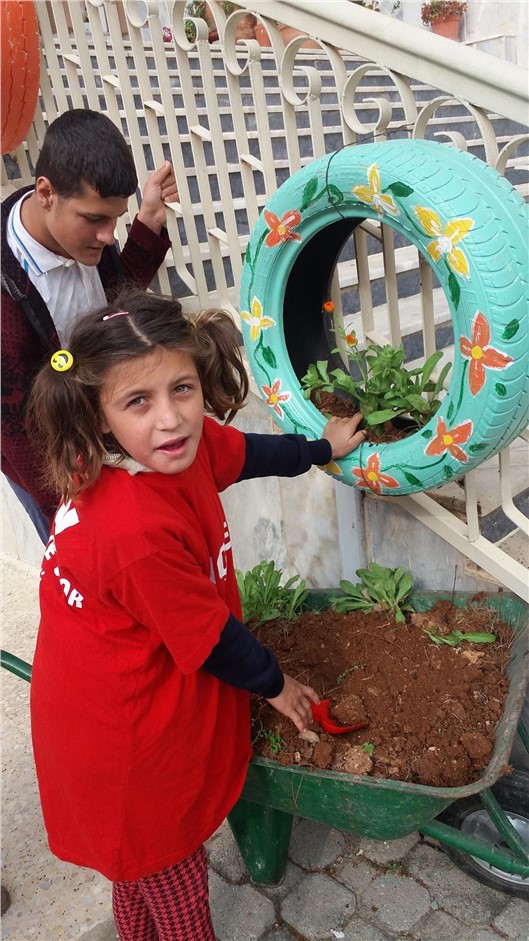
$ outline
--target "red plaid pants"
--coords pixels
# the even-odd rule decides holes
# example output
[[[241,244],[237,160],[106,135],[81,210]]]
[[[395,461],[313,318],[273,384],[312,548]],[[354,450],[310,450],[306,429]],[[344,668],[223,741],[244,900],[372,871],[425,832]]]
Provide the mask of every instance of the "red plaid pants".
[[[113,911],[120,941],[216,941],[209,906],[207,860],[205,848],[201,846],[193,855],[162,871],[135,881],[113,882],[112,887]]]

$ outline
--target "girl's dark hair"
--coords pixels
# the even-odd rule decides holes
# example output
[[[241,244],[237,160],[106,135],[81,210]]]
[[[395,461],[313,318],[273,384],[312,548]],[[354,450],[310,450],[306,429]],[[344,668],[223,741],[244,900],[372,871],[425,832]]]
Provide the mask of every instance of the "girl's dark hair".
[[[100,390],[108,370],[119,363],[146,355],[157,349],[175,349],[190,355],[194,362],[201,382],[205,410],[228,423],[244,404],[248,393],[248,378],[240,352],[238,331],[232,318],[227,312],[215,309],[205,310],[193,321],[186,319],[177,300],[137,290],[129,290],[120,294],[111,305],[86,315],[75,326],[69,345],[73,360],[73,366],[66,372],[56,372],[49,363],[42,367],[33,384],[28,403],[27,424],[30,434],[41,445],[45,458],[46,480],[68,500],[97,480],[107,450],[103,436]],[[127,316],[103,317],[127,310]]]
[[[35,178],[42,176],[48,178],[59,195],[64,198],[81,195],[86,184],[95,190],[102,198],[113,197],[129,197],[137,190],[138,181],[131,150],[116,125],[104,114],[87,109],[71,109],[54,120],[47,129],[35,169]]]

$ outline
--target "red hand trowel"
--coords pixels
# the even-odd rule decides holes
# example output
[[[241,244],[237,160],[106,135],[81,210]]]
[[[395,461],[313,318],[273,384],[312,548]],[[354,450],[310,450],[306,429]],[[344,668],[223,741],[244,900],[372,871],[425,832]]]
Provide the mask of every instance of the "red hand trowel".
[[[320,725],[323,730],[331,734],[343,734],[365,728],[370,724],[368,722],[364,722],[353,725],[342,726],[336,725],[329,714],[330,700],[326,699],[317,704],[311,703],[311,708],[313,717],[316,723]]]

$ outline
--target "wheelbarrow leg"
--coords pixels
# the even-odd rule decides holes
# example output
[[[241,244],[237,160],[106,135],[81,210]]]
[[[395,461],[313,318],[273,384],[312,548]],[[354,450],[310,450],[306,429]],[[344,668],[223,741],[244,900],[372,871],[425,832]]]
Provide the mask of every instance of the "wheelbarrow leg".
[[[240,798],[228,816],[228,821],[252,881],[257,884],[266,885],[278,885],[282,880],[285,873],[291,834],[294,817],[291,814]]]

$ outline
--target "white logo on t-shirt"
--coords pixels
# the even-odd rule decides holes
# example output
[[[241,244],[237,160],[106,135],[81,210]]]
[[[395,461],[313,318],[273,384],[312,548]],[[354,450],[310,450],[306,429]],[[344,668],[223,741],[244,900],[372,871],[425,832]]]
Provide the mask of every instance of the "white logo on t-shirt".
[[[55,520],[55,533],[56,535],[80,522],[77,512],[74,507],[71,510],[71,499],[68,502],[60,506],[56,513]]]
[[[219,551],[217,559],[217,572],[220,579],[225,579],[227,572],[227,565],[226,558],[227,554],[231,549],[231,540],[227,522],[224,520],[224,541]]]

